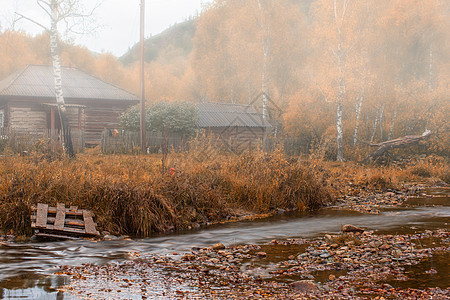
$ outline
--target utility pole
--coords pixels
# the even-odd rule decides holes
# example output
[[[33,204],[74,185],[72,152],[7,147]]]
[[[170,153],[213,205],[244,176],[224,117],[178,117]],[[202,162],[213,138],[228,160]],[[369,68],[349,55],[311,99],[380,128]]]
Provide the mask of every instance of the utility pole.
[[[145,80],[144,57],[144,42],[145,38],[144,34],[145,14],[145,0],[141,0],[140,15],[140,82],[141,86],[140,101],[140,129],[141,149],[142,153],[146,153],[146,136],[145,115]]]

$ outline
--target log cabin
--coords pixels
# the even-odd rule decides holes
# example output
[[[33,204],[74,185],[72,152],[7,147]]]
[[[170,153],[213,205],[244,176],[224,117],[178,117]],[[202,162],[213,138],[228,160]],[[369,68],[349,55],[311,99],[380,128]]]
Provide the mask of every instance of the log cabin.
[[[249,105],[224,103],[209,103],[200,103],[197,105],[199,113],[199,126],[207,136],[213,136],[219,140],[228,150],[240,152],[254,147],[258,144],[262,143],[268,131],[272,126],[255,108]]]
[[[58,131],[61,127],[56,102],[53,71],[52,66],[34,65],[28,65],[0,82],[0,128],[9,132],[42,136],[49,132]],[[94,145],[100,143],[102,134],[105,129],[119,127],[119,115],[129,107],[139,103],[139,99],[133,94],[125,90],[86,73],[76,68],[64,67],[62,71],[62,78],[63,92],[68,120],[71,131],[77,131],[80,135],[76,135],[85,145]]]

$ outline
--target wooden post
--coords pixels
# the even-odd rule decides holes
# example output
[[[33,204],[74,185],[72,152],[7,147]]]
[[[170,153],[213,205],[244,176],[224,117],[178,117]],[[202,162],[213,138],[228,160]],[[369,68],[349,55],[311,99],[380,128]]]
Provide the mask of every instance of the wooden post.
[[[53,134],[53,130],[55,130],[55,111],[53,107],[51,107],[50,110],[51,115],[50,118],[51,127],[50,125],[51,133],[52,134]]]
[[[146,153],[146,138],[145,117],[145,83],[144,78],[145,80],[144,49],[144,44],[145,38],[144,34],[145,14],[145,0],[141,0],[140,23],[140,72],[141,78],[140,82],[141,86],[140,105],[140,131],[141,149],[142,153]]]

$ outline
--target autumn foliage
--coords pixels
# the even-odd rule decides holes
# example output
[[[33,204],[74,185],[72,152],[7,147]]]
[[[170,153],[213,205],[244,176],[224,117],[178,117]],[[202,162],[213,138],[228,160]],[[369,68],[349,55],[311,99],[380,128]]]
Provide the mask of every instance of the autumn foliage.
[[[359,160],[367,150],[363,142],[374,143],[407,135],[420,134],[427,129],[433,132],[428,148],[424,152],[449,156],[450,140],[448,117],[450,113],[449,95],[450,61],[450,33],[449,2],[442,0],[313,0],[309,1],[289,0],[254,0],[250,1],[216,0],[207,6],[185,33],[176,35],[178,42],[153,51],[147,60],[146,86],[148,102],[176,100],[251,103],[259,109],[263,105],[258,97],[264,90],[270,97],[272,108],[281,111],[277,116],[277,134],[299,139],[311,149],[320,145],[334,158],[338,155],[337,146],[341,144],[344,158]],[[107,53],[95,55],[85,48],[66,43],[62,48],[62,64],[75,66],[135,93],[139,92],[138,67],[130,53],[122,61]],[[48,36],[44,34],[32,37],[20,32],[4,30],[0,35],[0,79],[29,63],[49,64]],[[341,140],[335,138],[341,130]],[[185,34],[193,34],[192,40]],[[159,36],[159,43],[165,39]]]

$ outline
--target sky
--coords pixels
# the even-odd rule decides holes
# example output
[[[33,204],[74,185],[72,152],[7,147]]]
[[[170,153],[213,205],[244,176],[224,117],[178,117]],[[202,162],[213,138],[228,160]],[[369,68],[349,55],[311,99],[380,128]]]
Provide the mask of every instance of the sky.
[[[116,56],[121,56],[130,48],[139,41],[139,36],[140,0],[103,0],[101,6],[97,9],[94,17],[95,22],[98,26],[93,32],[83,35],[65,37],[72,39],[75,44],[82,45],[95,52],[109,52]],[[146,9],[145,32],[146,37],[157,34],[174,24],[179,23],[187,19],[200,13],[205,4],[211,3],[211,0],[146,0],[145,5]],[[16,17],[15,11],[46,25],[48,25],[49,20],[36,3],[36,0],[0,0],[0,25],[3,30],[10,28],[17,30],[22,30],[33,35],[41,33],[44,29],[26,20],[21,20],[15,23],[13,22]],[[95,0],[81,0],[87,9]]]

